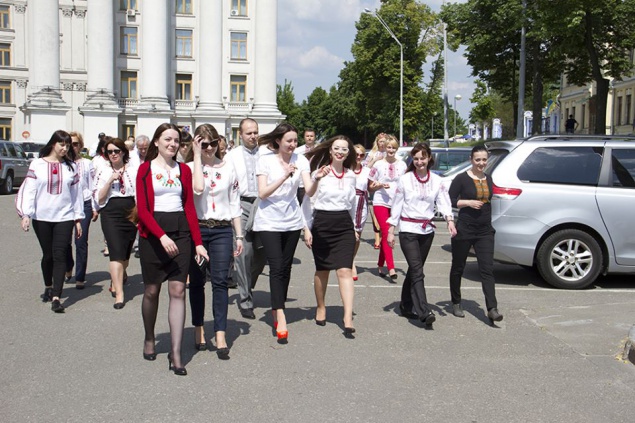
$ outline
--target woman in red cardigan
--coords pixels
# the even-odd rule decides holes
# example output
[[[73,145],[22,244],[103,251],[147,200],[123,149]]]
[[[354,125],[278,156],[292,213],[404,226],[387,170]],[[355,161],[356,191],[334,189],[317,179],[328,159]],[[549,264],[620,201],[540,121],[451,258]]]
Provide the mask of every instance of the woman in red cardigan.
[[[185,165],[176,162],[175,158],[179,149],[181,134],[177,126],[165,122],[157,128],[148,149],[146,160],[139,168],[136,179],[137,195],[138,224],[140,236],[139,249],[145,289],[142,305],[142,314],[145,328],[144,359],[151,361],[156,359],[154,331],[158,309],[159,297],[162,282],[168,281],[169,298],[170,302],[168,316],[171,338],[171,351],[168,355],[169,367],[176,375],[184,376],[188,373],[182,363],[180,354],[185,320],[185,285],[192,255],[191,246],[193,240],[197,260],[203,257],[209,259],[206,250],[203,246],[193,200],[192,177],[191,170]]]

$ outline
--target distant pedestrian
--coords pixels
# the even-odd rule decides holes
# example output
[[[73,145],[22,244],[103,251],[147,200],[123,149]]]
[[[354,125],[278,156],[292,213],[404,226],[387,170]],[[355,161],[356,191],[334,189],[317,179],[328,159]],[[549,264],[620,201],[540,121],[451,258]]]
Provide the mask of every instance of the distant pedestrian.
[[[52,301],[51,309],[57,313],[64,313],[64,307],[60,304],[66,267],[67,250],[70,244],[74,227],[78,238],[82,235],[81,221],[84,217],[84,204],[79,177],[75,164],[76,155],[71,146],[71,136],[65,131],[59,130],[54,132],[47,144],[40,151],[40,156],[31,162],[27,175],[19,190],[15,200],[17,212],[21,219],[21,228],[28,232],[31,222],[43,253],[41,264],[45,287],[42,297],[43,302]]]
[[[566,120],[565,125],[565,130],[567,134],[572,134],[577,130],[578,126],[578,122],[574,119],[573,115],[569,115],[569,118]]]

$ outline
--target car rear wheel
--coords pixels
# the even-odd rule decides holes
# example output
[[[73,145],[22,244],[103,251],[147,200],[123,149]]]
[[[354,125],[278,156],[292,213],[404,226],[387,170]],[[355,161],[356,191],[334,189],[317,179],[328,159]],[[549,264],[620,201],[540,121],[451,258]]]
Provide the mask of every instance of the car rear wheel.
[[[7,174],[7,176],[0,187],[0,192],[3,194],[8,194],[12,193],[13,189],[13,177],[11,174]]]
[[[582,289],[592,284],[600,274],[602,263],[602,253],[599,245],[595,238],[583,231],[575,229],[567,229],[556,232],[548,237],[539,248],[537,256],[537,267],[540,274],[545,281],[555,287],[567,289]]]

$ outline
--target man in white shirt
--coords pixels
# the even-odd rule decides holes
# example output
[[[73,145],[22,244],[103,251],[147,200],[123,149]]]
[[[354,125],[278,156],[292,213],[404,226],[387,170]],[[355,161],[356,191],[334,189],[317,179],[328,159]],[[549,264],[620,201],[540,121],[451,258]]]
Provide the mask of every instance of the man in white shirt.
[[[266,257],[263,249],[256,240],[256,235],[247,224],[250,217],[256,211],[258,192],[257,180],[255,172],[258,159],[260,154],[258,144],[258,124],[254,119],[246,118],[241,121],[239,127],[239,135],[243,143],[237,146],[227,153],[225,159],[234,165],[239,181],[240,198],[242,210],[241,225],[244,232],[243,253],[235,258],[235,268],[232,280],[237,284],[239,295],[238,308],[243,317],[249,319],[255,319],[252,291],[266,263]]]
[[[309,152],[315,148],[315,141],[316,139],[315,130],[307,127],[304,131],[303,139],[304,137],[305,144],[296,148],[294,152],[299,155],[304,155]],[[300,206],[305,195],[305,189],[301,179],[300,185],[297,196]]]

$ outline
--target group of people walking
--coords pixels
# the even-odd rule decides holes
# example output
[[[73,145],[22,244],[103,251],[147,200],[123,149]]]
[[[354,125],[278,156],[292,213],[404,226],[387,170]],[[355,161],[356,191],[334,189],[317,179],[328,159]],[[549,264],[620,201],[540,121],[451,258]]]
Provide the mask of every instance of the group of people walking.
[[[394,156],[399,145],[385,134],[368,160],[363,145],[355,145],[348,137],[339,135],[315,145],[315,131],[305,130],[306,145],[298,155],[298,129],[287,123],[280,124],[269,134],[259,135],[257,122],[248,118],[241,121],[238,132],[243,142],[224,155],[218,131],[211,124],[201,124],[189,138],[188,149],[182,148],[183,135],[177,125],[161,123],[150,140],[144,137],[132,152],[120,138],[103,137],[98,148],[99,156],[91,161],[78,156],[84,144],[80,134],[56,131],[32,165],[15,201],[24,231],[32,224],[43,252],[42,266],[45,288],[42,301],[52,301],[53,312],[65,312],[60,300],[65,275],[73,265],[70,244],[74,232],[76,240],[76,289],[84,288],[87,260],[87,238],[90,221],[101,215],[102,228],[109,251],[110,290],[115,300],[114,309],[123,309],[128,264],[138,232],[138,246],[144,286],[142,315],[145,332],[143,359],[155,361],[155,327],[162,283],[166,281],[169,295],[168,319],[171,337],[169,367],[176,375],[187,375],[180,355],[186,315],[186,283],[189,278],[189,298],[196,350],[208,349],[204,326],[206,280],[211,279],[216,352],[219,359],[228,359],[230,351],[226,338],[228,306],[228,281],[231,275],[238,288],[238,307],[243,318],[255,319],[253,290],[264,265],[268,263],[272,315],[271,320],[279,344],[288,342],[289,332],[285,310],[294,254],[301,236],[315,258],[314,290],[317,304],[314,322],[319,326],[327,326],[325,297],[330,271],[336,274],[343,306],[342,326],[345,337],[354,338],[353,308],[354,282],[359,279],[354,260],[369,210],[369,196],[374,194],[373,207],[381,238],[378,268],[381,275],[385,262],[391,282],[397,279],[392,252],[395,245],[395,228],[399,227],[399,240],[408,264],[400,305],[401,314],[431,325],[435,318],[425,296],[423,267],[434,237],[434,204],[445,217],[452,237],[453,259],[450,279],[454,315],[462,317],[460,283],[468,251],[472,245],[476,251],[490,320],[499,321],[492,274],[493,232],[489,207],[492,180],[483,173],[488,151],[475,149],[472,153],[473,168],[456,179],[448,191],[439,177],[428,170],[434,160],[427,144],[417,144],[411,151],[413,161],[409,168]],[[453,223],[452,206],[460,208],[458,226]]]

